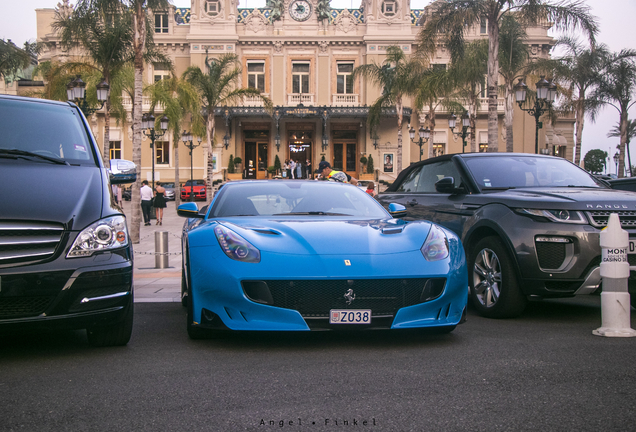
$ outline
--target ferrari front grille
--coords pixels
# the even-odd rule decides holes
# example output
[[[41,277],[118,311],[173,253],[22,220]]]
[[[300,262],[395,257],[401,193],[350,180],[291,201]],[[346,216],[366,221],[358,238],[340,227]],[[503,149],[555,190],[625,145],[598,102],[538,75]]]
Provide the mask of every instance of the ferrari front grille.
[[[359,279],[351,280],[344,279],[330,280],[285,280],[265,281],[273,299],[273,306],[297,310],[303,317],[328,317],[330,309],[371,309],[373,316],[395,315],[399,309],[435,299],[441,295],[445,286],[446,278],[418,278],[416,279]]]

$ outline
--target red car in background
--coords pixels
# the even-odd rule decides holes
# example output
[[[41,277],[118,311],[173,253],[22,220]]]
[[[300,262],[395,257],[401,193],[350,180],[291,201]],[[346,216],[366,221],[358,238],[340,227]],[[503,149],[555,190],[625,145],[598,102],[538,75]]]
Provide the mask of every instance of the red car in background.
[[[190,200],[191,191],[193,188],[194,200],[206,200],[206,184],[205,180],[199,180],[188,180],[185,184],[181,189],[181,200],[186,201]]]

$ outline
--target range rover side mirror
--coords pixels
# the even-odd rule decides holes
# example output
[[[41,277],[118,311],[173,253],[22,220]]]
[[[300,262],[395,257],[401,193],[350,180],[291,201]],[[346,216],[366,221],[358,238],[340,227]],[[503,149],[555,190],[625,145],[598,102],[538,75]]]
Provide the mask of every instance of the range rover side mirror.
[[[136,170],[136,166],[134,163],[127,160],[119,159],[111,159],[110,164],[109,175],[111,184],[116,184],[135,183],[137,176]]]
[[[453,177],[444,177],[436,182],[435,184],[435,188],[438,193],[448,193],[453,194],[456,190]]]

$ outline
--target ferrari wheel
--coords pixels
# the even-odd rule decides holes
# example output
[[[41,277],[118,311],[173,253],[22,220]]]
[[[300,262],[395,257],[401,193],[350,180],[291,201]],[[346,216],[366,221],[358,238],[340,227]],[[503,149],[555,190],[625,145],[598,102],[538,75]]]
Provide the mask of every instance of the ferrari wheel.
[[[190,339],[196,340],[205,339],[209,337],[208,331],[194,325],[193,316],[194,318],[193,305],[193,300],[191,295],[186,295],[187,309],[187,332]]]
[[[472,251],[469,263],[469,280],[471,288],[470,295],[476,309],[483,316],[493,318],[506,318],[515,317],[521,314],[525,308],[527,301],[521,290],[516,276],[513,269],[512,260],[500,239],[496,237],[486,237],[479,241]]]

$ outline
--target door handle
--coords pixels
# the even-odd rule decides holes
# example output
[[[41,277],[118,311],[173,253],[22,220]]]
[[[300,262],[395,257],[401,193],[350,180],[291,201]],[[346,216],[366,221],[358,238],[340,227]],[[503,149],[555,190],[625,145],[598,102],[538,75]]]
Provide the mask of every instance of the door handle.
[[[413,206],[417,205],[417,201],[414,199],[410,200],[412,201],[407,202],[408,205]]]

